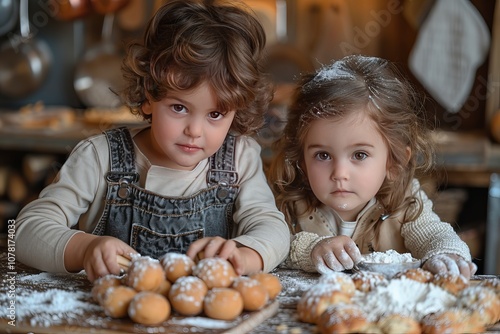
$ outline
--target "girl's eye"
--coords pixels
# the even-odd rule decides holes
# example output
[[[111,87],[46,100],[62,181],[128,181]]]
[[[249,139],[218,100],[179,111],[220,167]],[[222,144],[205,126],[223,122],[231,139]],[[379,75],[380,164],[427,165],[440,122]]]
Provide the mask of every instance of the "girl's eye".
[[[179,104],[175,104],[173,105],[172,106],[172,110],[176,113],[186,113],[187,111],[187,110],[183,105]]]
[[[214,112],[210,112],[208,115],[208,117],[212,120],[216,120],[221,119],[224,115],[222,113],[215,111]]]
[[[325,152],[318,152],[320,153],[316,153],[316,156],[315,154],[316,159],[322,161],[326,160],[330,160],[331,158],[329,154]]]
[[[353,156],[354,159],[360,161],[361,161],[367,158],[369,156],[364,152],[355,152]]]

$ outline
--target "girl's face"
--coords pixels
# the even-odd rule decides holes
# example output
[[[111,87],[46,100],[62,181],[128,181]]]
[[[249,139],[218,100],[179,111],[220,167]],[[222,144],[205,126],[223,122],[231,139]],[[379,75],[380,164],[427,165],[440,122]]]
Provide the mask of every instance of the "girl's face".
[[[151,128],[146,156],[154,164],[174,169],[191,170],[201,161],[213,155],[221,146],[229,130],[235,115],[235,111],[223,113],[217,109],[217,100],[208,83],[204,82],[199,86],[191,90],[175,92],[170,93],[164,98],[158,102],[150,101],[143,106],[144,113],[152,115]]]
[[[314,120],[305,138],[304,151],[305,170],[312,190],[319,201],[335,210],[341,216],[344,221],[354,221],[359,213],[368,202],[379,190],[387,174],[388,149],[382,137],[376,128],[374,122],[361,112],[342,119],[328,120]]]

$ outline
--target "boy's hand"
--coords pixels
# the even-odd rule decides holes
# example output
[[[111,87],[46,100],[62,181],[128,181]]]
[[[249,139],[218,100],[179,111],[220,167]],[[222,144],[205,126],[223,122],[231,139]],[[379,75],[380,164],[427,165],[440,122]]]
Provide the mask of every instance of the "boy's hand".
[[[203,258],[217,257],[228,260],[233,266],[238,275],[246,275],[263,270],[263,263],[259,254],[251,248],[245,247],[237,247],[237,243],[233,240],[229,240],[219,237],[207,237],[195,241],[190,246],[186,254],[194,260],[200,253],[203,253]]]
[[[324,274],[333,271],[341,271],[349,269],[352,269],[355,264],[361,261],[362,257],[358,248],[352,239],[346,236],[335,236],[333,237],[324,239],[315,245],[311,253],[311,258],[318,272]]]
[[[468,279],[477,271],[477,266],[472,262],[467,261],[461,257],[457,255],[453,254],[439,254],[434,256],[433,256],[426,261],[422,267],[422,268],[431,272],[435,274],[447,273],[448,272],[454,274],[460,274]]]
[[[70,240],[65,250],[65,266],[67,271],[74,272],[85,269],[88,279],[92,282],[99,277],[111,274],[120,275],[120,267],[117,261],[117,255],[121,255],[130,259],[130,255],[137,253],[133,248],[124,242],[116,238],[108,236],[100,236],[84,233],[76,233]]]
[[[121,255],[129,259],[131,253],[137,253],[134,249],[124,242],[116,238],[107,236],[100,236],[89,243],[84,254],[83,263],[83,267],[85,270],[90,281],[93,281],[99,277],[110,274],[119,275],[121,269],[117,261],[117,255]]]

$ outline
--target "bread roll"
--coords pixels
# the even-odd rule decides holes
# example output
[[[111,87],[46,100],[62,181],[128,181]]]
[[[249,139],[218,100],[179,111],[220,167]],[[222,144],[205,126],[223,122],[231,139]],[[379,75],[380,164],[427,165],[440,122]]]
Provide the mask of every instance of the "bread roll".
[[[165,321],[169,318],[171,309],[169,303],[165,297],[156,293],[148,291],[143,291],[138,293],[137,293],[131,301],[128,308],[128,315],[134,322],[145,325],[158,325]]]
[[[232,287],[240,293],[243,299],[244,306],[244,310],[249,311],[254,311],[262,309],[267,303],[269,299],[269,294],[266,288],[258,281],[254,279],[244,276],[239,277],[233,282]]]
[[[204,300],[204,311],[207,316],[214,319],[225,320],[233,320],[239,316],[243,310],[243,298],[239,292],[230,288],[214,288],[209,290]]]

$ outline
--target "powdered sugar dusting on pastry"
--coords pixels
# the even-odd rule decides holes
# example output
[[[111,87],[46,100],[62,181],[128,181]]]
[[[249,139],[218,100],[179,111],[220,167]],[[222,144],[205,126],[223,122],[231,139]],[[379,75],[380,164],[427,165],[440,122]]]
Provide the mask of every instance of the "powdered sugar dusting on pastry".
[[[410,316],[419,321],[427,314],[439,311],[453,306],[456,302],[456,297],[439,287],[432,284],[421,283],[413,280],[408,279],[404,278],[390,280],[388,285],[380,285],[374,288],[371,292],[363,294],[359,292],[352,298],[353,302],[360,306],[367,315],[368,320],[377,322],[379,318],[387,314],[393,314],[393,313]]]

